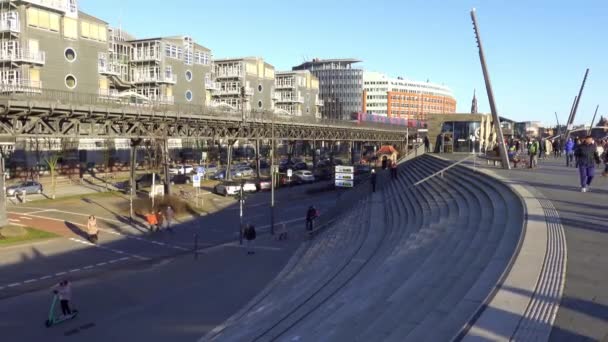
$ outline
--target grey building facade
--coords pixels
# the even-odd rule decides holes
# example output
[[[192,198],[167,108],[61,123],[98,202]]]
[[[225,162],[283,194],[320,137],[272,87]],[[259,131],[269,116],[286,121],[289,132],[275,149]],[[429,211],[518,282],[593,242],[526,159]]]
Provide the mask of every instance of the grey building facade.
[[[218,59],[214,60],[214,90],[211,92],[212,96],[211,106],[214,107],[232,110],[242,110],[243,106],[243,99],[245,102],[245,111],[270,111],[274,110],[273,96],[274,98],[275,68],[258,57],[245,57],[243,58],[234,58]],[[245,88],[244,99],[241,93],[243,86]]]
[[[287,71],[277,72],[275,76],[275,112],[279,114],[294,116],[309,116],[319,118],[321,117],[320,109],[324,103],[319,99],[319,81],[309,70],[302,71]]]
[[[343,120],[350,120],[352,113],[360,112],[362,108],[363,84],[363,70],[351,67],[360,60],[350,59],[313,59],[313,60],[291,68],[295,71],[300,70],[308,70],[319,79],[320,97],[323,102],[323,106],[321,110],[323,118]]]

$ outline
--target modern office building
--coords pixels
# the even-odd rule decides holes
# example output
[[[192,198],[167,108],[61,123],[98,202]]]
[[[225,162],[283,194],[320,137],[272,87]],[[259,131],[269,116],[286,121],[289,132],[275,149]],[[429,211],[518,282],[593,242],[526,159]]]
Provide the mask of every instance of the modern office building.
[[[320,90],[319,95],[323,102],[322,113],[323,118],[346,120],[350,120],[352,114],[361,111],[362,103],[362,83],[363,71],[352,67],[352,65],[361,61],[354,59],[314,59],[292,68],[294,71],[299,70],[308,70],[319,79]]]
[[[242,110],[242,103],[245,99],[245,111],[271,111],[274,107],[273,103],[275,75],[275,68],[258,57],[245,57],[243,58],[234,58],[218,59],[214,60],[214,75],[215,86],[212,92],[212,97],[211,106],[221,108],[233,110]],[[242,94],[242,87],[244,87],[244,94]]]
[[[408,80],[401,78],[390,78],[380,72],[363,72],[363,87],[364,91],[362,111],[364,112],[392,117],[423,120],[427,119],[428,114],[444,114],[455,113],[456,109],[456,101],[450,89],[444,86],[427,82],[423,82]]]
[[[320,109],[324,103],[319,98],[319,81],[309,70],[302,71],[289,71],[277,72],[275,75],[275,113],[293,116],[310,116],[320,118],[321,114]]]

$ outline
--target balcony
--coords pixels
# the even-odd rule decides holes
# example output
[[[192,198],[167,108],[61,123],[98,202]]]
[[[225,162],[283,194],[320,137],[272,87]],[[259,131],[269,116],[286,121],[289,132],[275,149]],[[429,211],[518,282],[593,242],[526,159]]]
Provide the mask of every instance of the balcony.
[[[113,62],[108,62],[104,60],[99,60],[98,63],[98,70],[99,74],[120,76],[121,74],[121,64]]]
[[[206,81],[205,84],[205,89],[207,90],[214,91],[218,91],[220,88],[218,83],[209,81]]]
[[[149,96],[148,97],[151,102],[152,102],[160,104],[169,104],[171,105],[175,103],[175,101],[174,96],[158,95],[151,95]]]
[[[0,93],[31,93],[38,94],[42,93],[42,82],[23,79],[9,79],[0,81]]]
[[[318,99],[315,101],[315,105],[318,106],[324,106],[324,104],[323,100]]]
[[[295,89],[296,87],[297,86],[293,83],[276,83],[275,85],[275,89]]]
[[[217,79],[218,78],[239,78],[243,76],[243,73],[239,70],[226,70],[218,69],[215,75]]]
[[[23,63],[28,63],[32,64],[45,65],[45,53],[38,51],[31,51],[27,49],[18,48],[16,49],[8,49],[0,50],[0,62]]]
[[[100,98],[105,99],[119,99],[119,92],[115,89],[99,89],[98,93]]]
[[[162,75],[151,75],[135,74],[133,78],[133,83],[166,83],[173,84],[177,83],[177,76],[174,74],[166,75],[168,74]]]
[[[161,61],[161,57],[159,53],[154,53],[150,54],[150,53],[139,54],[134,51],[131,56],[130,62],[147,62],[154,61],[159,62]]]
[[[70,9],[67,1],[59,0],[21,0],[21,2],[23,2],[37,5],[38,6],[59,11],[63,13],[67,13]],[[7,3],[10,1],[8,0],[2,0],[0,3]]]
[[[4,18],[0,19],[0,33],[19,33],[21,32],[20,23],[18,18],[18,14],[15,12],[8,12],[6,17],[3,15]]]
[[[213,91],[213,95],[220,96],[240,96],[241,94],[241,88],[222,88],[224,89],[219,88],[218,84],[218,89]],[[245,91],[245,95],[248,96],[253,96],[254,93],[252,88],[248,87],[246,87]]]

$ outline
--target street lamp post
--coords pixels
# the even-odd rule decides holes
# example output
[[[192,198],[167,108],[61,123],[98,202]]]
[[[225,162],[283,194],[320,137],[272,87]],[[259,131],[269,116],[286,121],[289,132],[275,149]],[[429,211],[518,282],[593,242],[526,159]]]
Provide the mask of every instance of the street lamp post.
[[[243,192],[244,180],[241,180],[240,192],[239,197],[240,214],[239,233],[239,242],[241,246],[243,243],[243,202],[244,204]]]
[[[274,127],[274,113],[272,113],[271,132],[271,166],[270,170],[271,176],[271,211],[270,215],[271,219],[270,229],[271,235],[274,235],[274,216],[275,194],[275,180],[276,172],[275,167],[276,169],[275,162],[275,150]]]

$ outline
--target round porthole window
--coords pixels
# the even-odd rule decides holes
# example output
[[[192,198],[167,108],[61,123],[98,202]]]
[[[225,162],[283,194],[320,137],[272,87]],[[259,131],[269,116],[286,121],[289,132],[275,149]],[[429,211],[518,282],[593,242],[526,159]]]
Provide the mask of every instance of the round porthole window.
[[[65,85],[70,89],[74,89],[77,85],[77,79],[72,75],[67,75],[65,79]]]
[[[258,101],[258,107],[261,108],[262,108],[263,104],[262,101]]]
[[[188,69],[185,73],[186,80],[189,82],[192,80],[193,76],[192,72],[189,70]]]
[[[75,50],[72,48],[66,48],[64,52],[64,55],[67,61],[72,62],[73,62],[76,60],[77,56]]]
[[[258,86],[258,91],[261,92],[262,92],[263,88],[261,84],[259,85]]]
[[[191,91],[189,89],[187,92],[186,90],[185,96],[186,100],[190,102],[191,101],[192,101],[193,96]]]

